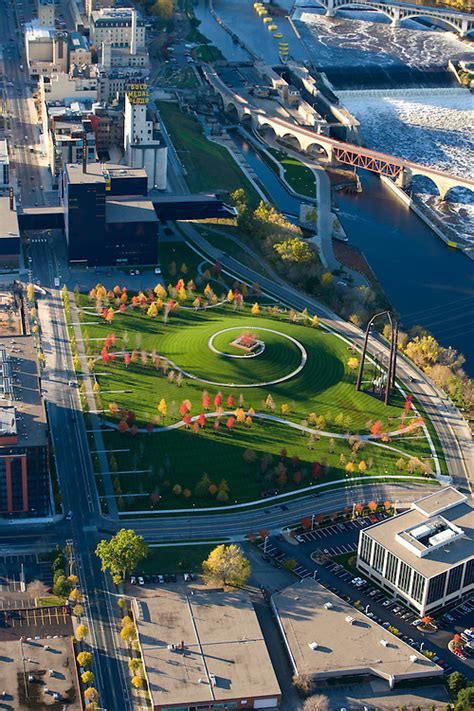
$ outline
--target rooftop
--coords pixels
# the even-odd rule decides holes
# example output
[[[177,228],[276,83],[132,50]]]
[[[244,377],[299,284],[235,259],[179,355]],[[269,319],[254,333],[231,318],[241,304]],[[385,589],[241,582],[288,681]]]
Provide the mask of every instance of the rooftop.
[[[89,182],[100,183],[105,182],[105,176],[108,172],[110,178],[123,178],[127,177],[142,178],[146,179],[147,175],[145,170],[141,168],[131,168],[123,165],[103,163],[89,163],[87,166],[87,172],[83,173],[81,164],[67,164],[65,168],[69,183],[85,183]]]
[[[91,16],[92,22],[95,23],[103,21],[116,20],[127,20],[131,21],[131,16],[133,8],[129,7],[120,8],[116,7],[116,8],[111,7],[109,8],[102,8],[92,11]],[[137,11],[137,24],[142,25],[145,23]]]
[[[392,518],[387,519],[365,529],[364,533],[398,556],[402,560],[413,567],[425,577],[433,577],[474,556],[474,510],[468,503],[466,497],[450,486],[431,495],[413,502],[410,509]]]
[[[19,238],[20,234],[18,222],[16,203],[15,198],[13,204],[13,210],[10,209],[10,196],[0,196],[0,239],[5,238]]]
[[[132,223],[139,222],[159,222],[154,209],[153,203],[146,197],[119,197],[107,198],[106,203],[106,223],[123,223],[128,222]]]
[[[76,50],[80,48],[87,50],[89,49],[89,45],[87,40],[85,36],[78,32],[70,32],[68,36],[68,42],[70,50]]]
[[[404,679],[444,674],[442,669],[395,636],[315,581],[310,577],[273,595],[272,604],[277,614],[281,630],[285,638],[297,674],[309,674],[317,678],[332,676],[372,674],[388,680]]]
[[[0,689],[7,690],[8,694],[5,698],[9,700],[3,707],[23,711],[38,709],[54,709],[67,707],[68,711],[80,711],[82,707],[78,691],[73,649],[70,637],[35,640],[29,639],[21,643],[19,639],[13,640],[2,639],[2,663],[0,667]],[[28,698],[25,693],[25,679],[28,692]]]
[[[249,598],[242,592],[211,591],[195,588],[169,589],[162,587],[141,599],[139,604],[138,631],[153,705],[223,704],[227,701],[249,697],[277,697],[281,693],[255,612]]]
[[[18,438],[17,445],[22,446],[42,446],[46,444],[47,436],[46,414],[40,390],[36,352],[32,337],[28,335],[15,335],[14,339],[6,336],[0,338],[0,407],[14,408]]]

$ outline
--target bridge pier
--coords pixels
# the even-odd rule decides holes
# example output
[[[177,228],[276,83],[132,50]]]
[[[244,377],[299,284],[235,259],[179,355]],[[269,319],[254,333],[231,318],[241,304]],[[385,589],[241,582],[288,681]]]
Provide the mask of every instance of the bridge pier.
[[[336,13],[336,9],[332,7],[328,7],[325,13],[325,16],[330,18],[335,17]]]
[[[401,27],[400,26],[401,14],[399,9],[397,8],[391,8],[391,13],[392,17],[391,26],[395,28]]]
[[[411,183],[411,174],[404,168],[399,174],[395,181],[396,185],[404,190],[406,190],[410,187]]]

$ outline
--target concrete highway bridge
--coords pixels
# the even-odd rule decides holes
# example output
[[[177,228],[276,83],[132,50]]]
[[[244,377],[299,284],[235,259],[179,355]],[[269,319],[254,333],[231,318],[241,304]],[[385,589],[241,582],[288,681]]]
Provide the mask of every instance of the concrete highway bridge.
[[[463,37],[474,30],[474,15],[467,13],[463,13],[453,10],[405,3],[387,2],[372,0],[312,0],[308,3],[304,1],[296,5],[300,7],[325,7],[327,17],[334,17],[340,9],[366,9],[374,10],[385,15],[391,19],[392,26],[399,26],[401,21],[423,17],[435,19],[439,21],[449,29]]]
[[[271,130],[276,138],[293,143],[302,152],[315,152],[330,165],[344,164],[374,172],[391,178],[401,187],[408,188],[414,176],[423,176],[435,184],[441,199],[445,199],[451,189],[461,187],[474,191],[474,180],[452,175],[439,170],[356,145],[333,139],[280,117],[271,115],[254,105],[227,86],[212,67],[206,65],[203,69],[207,80],[222,99],[224,112],[236,111],[240,122],[250,122],[255,129],[262,131]]]

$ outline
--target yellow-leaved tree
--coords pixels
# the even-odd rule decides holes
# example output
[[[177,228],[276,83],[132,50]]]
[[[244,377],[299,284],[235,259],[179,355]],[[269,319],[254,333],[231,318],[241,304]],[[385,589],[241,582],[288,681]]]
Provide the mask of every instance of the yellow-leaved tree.
[[[210,584],[218,584],[226,586],[239,587],[244,586],[248,579],[251,569],[249,562],[242,552],[241,548],[234,544],[229,545],[221,544],[212,550],[207,558],[203,563],[203,572],[205,580]]]

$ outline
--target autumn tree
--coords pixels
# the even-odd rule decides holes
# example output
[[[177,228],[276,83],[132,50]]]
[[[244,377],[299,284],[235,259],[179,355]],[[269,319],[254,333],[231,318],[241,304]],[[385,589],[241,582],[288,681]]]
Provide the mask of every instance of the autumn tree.
[[[127,574],[133,571],[141,560],[147,556],[148,552],[148,547],[142,536],[137,535],[134,530],[122,528],[118,533],[109,540],[105,540],[100,541],[96,548],[96,555],[100,558],[103,571],[110,570],[111,574],[120,573],[124,581]]]
[[[95,679],[94,675],[92,671],[89,670],[84,672],[81,675],[81,679],[84,684],[88,684],[92,685],[93,684]]]
[[[309,697],[305,700],[303,707],[303,711],[330,711],[330,707],[328,699],[326,696],[317,694]]]
[[[91,666],[92,664],[92,655],[91,653],[86,651],[81,651],[77,656],[77,660],[79,667],[86,668]]]
[[[162,398],[159,403],[157,407],[157,409],[164,422],[166,416],[168,412],[168,407],[165,399],[163,398]]]
[[[256,302],[252,305],[251,310],[251,314],[256,316],[257,315],[259,314],[260,310],[260,308],[258,302]]]
[[[81,641],[87,637],[89,633],[88,627],[84,624],[81,624],[76,627],[75,632],[75,636],[77,640]]]
[[[243,587],[246,583],[250,574],[250,563],[243,554],[239,546],[232,544],[228,545],[222,544],[212,550],[207,558],[203,563],[203,572],[205,580],[210,584],[220,584],[226,586],[239,587]]]

